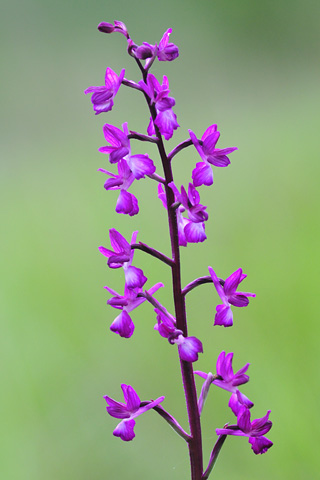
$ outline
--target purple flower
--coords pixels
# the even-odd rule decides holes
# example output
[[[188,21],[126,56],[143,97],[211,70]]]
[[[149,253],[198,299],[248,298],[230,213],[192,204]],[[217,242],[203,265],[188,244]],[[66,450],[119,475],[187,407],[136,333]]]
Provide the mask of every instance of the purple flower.
[[[243,274],[241,267],[237,270],[226,279],[223,286],[220,284],[219,280],[212,267],[208,267],[213,282],[218,294],[223,302],[223,305],[218,305],[216,308],[216,312],[214,325],[221,325],[228,327],[233,325],[233,314],[231,309],[231,305],[238,307],[246,307],[249,303],[249,299],[246,297],[255,297],[255,294],[246,292],[237,292],[236,290],[239,284],[245,279],[247,275]]]
[[[131,155],[130,141],[128,137],[129,133],[127,123],[122,124],[123,131],[109,124],[105,124],[103,127],[104,136],[111,146],[104,146],[99,148],[99,151],[110,155],[109,158],[110,163],[116,163],[123,159],[126,161],[131,171],[136,179],[140,179],[145,177],[145,175],[152,175],[156,169],[152,161],[147,154],[143,155],[139,154],[135,155]]]
[[[147,84],[141,80],[139,84],[143,91],[149,96],[151,103],[155,105],[157,115],[154,123],[153,122],[152,118],[150,118],[150,122],[147,131],[150,136],[155,134],[154,124],[158,127],[160,132],[167,141],[172,137],[173,133],[179,126],[176,115],[172,110],[172,108],[175,104],[174,98],[168,96],[170,91],[167,77],[163,75],[163,81],[161,86],[160,84],[154,75],[148,73],[147,80]]]
[[[154,328],[159,331],[161,336],[168,339],[169,343],[178,345],[178,350],[180,358],[185,361],[190,362],[194,362],[198,360],[198,354],[203,353],[203,349],[201,341],[195,337],[184,337],[182,331],[176,328],[175,321],[173,317],[168,317],[158,309],[154,309],[157,314],[157,323]]]
[[[185,224],[183,229],[186,241],[190,243],[194,243],[203,242],[207,238],[205,234],[205,226],[204,222],[208,219],[208,213],[205,211],[207,207],[200,204],[200,196],[192,183],[189,183],[188,194],[183,186],[181,186],[181,194],[178,190],[173,181],[169,185],[175,194],[176,200],[182,204],[179,208],[180,212],[187,211],[189,220]]]
[[[112,289],[107,286],[103,287],[114,296],[108,300],[107,303],[114,308],[121,310],[121,312],[112,323],[110,327],[111,331],[118,334],[122,337],[129,338],[132,336],[135,327],[129,313],[143,303],[146,299],[143,297],[138,297],[138,294],[143,292],[142,288],[129,289],[126,285],[124,291],[124,295],[122,296]],[[159,288],[163,287],[163,283],[157,283],[147,291],[152,296]]]
[[[150,401],[147,405],[140,407],[141,402],[139,397],[133,388],[129,385],[121,384],[125,402],[123,404],[112,399],[108,396],[103,396],[108,405],[106,408],[109,415],[116,418],[123,419],[117,426],[113,432],[113,435],[119,437],[124,441],[131,441],[135,436],[134,430],[135,422],[134,418],[151,409],[163,401],[165,397],[164,396],[160,397],[153,401]]]
[[[108,249],[102,246],[99,247],[99,251],[108,258],[108,266],[111,268],[116,268],[123,267],[125,276],[125,284],[129,289],[138,288],[142,288],[145,283],[146,283],[147,279],[144,275],[142,270],[136,267],[132,266],[134,251],[131,247],[132,244],[136,243],[137,233],[139,232],[135,231],[132,236],[130,245],[125,238],[120,233],[114,229],[109,230],[110,241],[114,251]]]
[[[199,154],[203,161],[196,164],[196,167],[192,173],[193,182],[195,186],[206,185],[211,185],[213,182],[213,173],[211,168],[211,164],[218,167],[225,167],[229,165],[230,161],[227,155],[238,149],[234,147],[222,149],[215,148],[217,142],[221,133],[217,131],[217,125],[215,124],[209,127],[204,133],[201,138],[201,144],[193,132],[189,130],[190,137]]]
[[[172,43],[168,43],[169,39],[169,35],[172,33],[172,29],[170,27],[164,34],[159,44],[157,55],[159,61],[172,61],[179,56],[179,51],[178,47],[174,44]]]
[[[110,33],[117,32],[121,33],[127,38],[129,38],[128,32],[126,27],[124,23],[120,21],[114,21],[114,24],[109,23],[105,22],[101,22],[97,27],[100,32],[105,33]]]
[[[218,357],[216,365],[216,371],[218,378],[214,378],[211,383],[234,394],[236,398],[232,398],[233,405],[237,397],[237,399],[240,404],[244,404],[250,408],[254,405],[246,396],[239,392],[237,387],[248,382],[249,380],[249,376],[245,374],[250,364],[248,363],[243,367],[236,373],[234,375],[232,366],[233,354],[232,352],[227,354],[223,350]],[[194,373],[205,379],[207,379],[209,375],[204,372],[200,371],[195,371]],[[232,408],[230,404],[230,408]]]
[[[270,409],[265,416],[257,420],[250,421],[250,410],[244,404],[240,409],[237,418],[237,426],[229,426],[228,428],[216,429],[217,435],[225,435],[244,436],[249,437],[249,443],[253,446],[251,447],[255,454],[261,454],[266,452],[273,444],[271,441],[263,436],[272,428],[272,423],[269,419]]]
[[[112,110],[114,104],[113,99],[117,93],[124,77],[125,71],[124,69],[121,71],[119,77],[111,68],[107,68],[105,76],[105,86],[92,86],[88,88],[84,91],[85,94],[92,93],[91,101],[96,115],[105,112]]]
[[[135,196],[127,191],[135,179],[135,178],[127,163],[125,159],[120,159],[117,165],[118,167],[118,176],[104,169],[97,169],[111,177],[105,182],[104,187],[107,190],[121,190],[116,204],[116,209],[115,209],[117,213],[126,214],[130,216],[136,215],[139,211],[138,202]]]
[[[185,209],[181,206],[179,206],[176,210],[177,217],[178,231],[179,245],[182,246],[187,246],[187,242],[185,232],[184,234],[184,230],[185,226],[190,222],[185,218],[183,217],[182,213]],[[160,183],[158,186],[158,198],[162,201],[164,208],[168,209],[167,208],[166,196],[162,186]]]
[[[134,50],[135,57],[143,60],[157,56],[159,61],[172,61],[179,56],[179,51],[178,47],[174,44],[169,42],[169,37],[173,30],[170,27],[164,34],[160,41],[159,46],[150,44],[145,42]],[[146,67],[148,67],[148,63],[146,63]]]

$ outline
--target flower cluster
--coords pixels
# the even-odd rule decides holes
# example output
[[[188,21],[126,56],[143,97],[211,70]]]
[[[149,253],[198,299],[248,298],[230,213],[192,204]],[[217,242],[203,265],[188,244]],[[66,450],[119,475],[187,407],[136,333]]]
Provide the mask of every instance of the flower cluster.
[[[124,338],[130,338],[136,328],[130,313],[145,302],[153,307],[156,317],[155,330],[172,345],[176,345],[181,369],[190,429],[189,435],[174,418],[159,405],[165,396],[142,402],[131,385],[121,384],[125,403],[118,402],[105,395],[108,415],[122,420],[112,433],[126,442],[134,438],[135,418],[152,408],[188,443],[193,480],[201,478],[207,479],[214,465],[221,447],[227,436],[247,436],[255,454],[265,453],[273,444],[264,435],[271,429],[270,410],[264,418],[250,421],[250,410],[254,404],[242,391],[242,386],[248,382],[248,363],[234,374],[232,365],[233,354],[222,351],[217,358],[215,374],[192,369],[204,349],[200,338],[189,336],[186,311],[186,296],[188,292],[204,283],[212,282],[222,302],[216,306],[214,326],[232,327],[234,321],[232,307],[246,307],[255,294],[236,290],[246,277],[240,267],[224,280],[218,277],[213,268],[209,266],[210,276],[198,277],[182,289],[180,246],[187,247],[189,243],[203,243],[207,238],[205,227],[209,217],[207,206],[201,203],[198,187],[213,185],[213,167],[227,167],[230,163],[229,155],[238,148],[216,148],[220,133],[217,129],[217,124],[210,125],[199,139],[191,129],[188,138],[167,154],[165,142],[172,138],[179,125],[174,111],[175,99],[170,95],[169,82],[165,74],[160,82],[150,71],[154,61],[172,61],[179,57],[179,48],[169,41],[170,27],[163,35],[159,43],[144,42],[138,46],[132,39],[122,21],[102,22],[97,26],[100,32],[109,34],[119,32],[126,38],[127,51],[137,64],[142,75],[138,82],[125,78],[124,68],[118,75],[108,67],[105,76],[105,85],[88,87],[84,93],[92,93],[91,101],[95,115],[111,110],[121,85],[141,93],[145,100],[151,116],[145,132],[139,133],[128,129],[128,122],[123,123],[121,128],[107,123],[103,124],[103,134],[107,144],[99,148],[99,152],[108,155],[107,159],[114,171],[98,168],[108,177],[104,184],[106,191],[119,190],[115,209],[117,213],[132,216],[139,214],[138,198],[128,190],[136,180],[151,179],[158,183],[158,196],[167,212],[172,258],[136,239],[139,232],[133,231],[130,242],[114,228],[109,229],[110,248],[101,245],[98,250],[106,258],[108,268],[123,270],[124,276],[123,295],[108,286],[103,287],[112,295],[107,301],[108,305],[118,310],[118,314],[111,324],[110,330]],[[229,406],[238,423],[216,429],[218,439],[214,447],[206,470],[202,469],[202,457],[200,416],[210,389],[212,385],[230,393]],[[174,307],[174,316],[154,295],[164,285],[161,281],[146,289],[147,278],[142,269],[134,265],[134,252],[136,248],[169,266],[171,270]],[[187,187],[174,182],[172,159],[188,147],[195,156],[200,155],[202,162],[195,161],[190,169],[190,180]],[[133,140],[156,144],[160,159],[159,164],[146,153],[135,153],[131,145]],[[196,390],[195,381],[196,375],[204,380],[199,397]],[[158,174],[159,166],[163,168],[163,177]],[[149,321],[150,330],[154,323]]]

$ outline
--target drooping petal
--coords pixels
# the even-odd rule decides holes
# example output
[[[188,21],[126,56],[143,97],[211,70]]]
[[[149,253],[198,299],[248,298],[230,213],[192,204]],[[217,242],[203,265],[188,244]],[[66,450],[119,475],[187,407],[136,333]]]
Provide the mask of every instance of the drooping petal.
[[[146,283],[147,279],[148,278],[144,276],[143,271],[139,268],[133,266],[129,266],[124,269],[125,276],[125,280],[127,287],[131,289],[136,288],[142,288],[145,283]]]
[[[233,314],[230,307],[226,305],[218,305],[216,308],[216,312],[215,318],[214,325],[222,325],[225,327],[229,327],[233,325]]]
[[[156,170],[156,166],[155,168],[153,161],[147,156],[149,155],[143,155],[140,154],[136,155],[132,155],[128,160],[127,158],[127,162],[133,174],[136,179],[140,179],[145,177],[145,175],[152,175]]]
[[[273,442],[263,436],[259,437],[250,437],[249,439],[249,443],[253,446],[251,447],[255,454],[261,454],[266,453],[268,449],[272,447],[273,443]]]
[[[128,313],[124,310],[123,310],[116,318],[112,323],[110,327],[111,331],[118,334],[122,337],[126,338],[130,338],[132,335],[134,331],[134,325],[131,318]]]
[[[195,337],[185,337],[179,336],[178,338],[180,341],[178,345],[179,354],[181,359],[188,362],[194,362],[198,360],[198,355],[199,353],[203,353],[203,349],[201,341]],[[183,338],[183,342],[181,338],[181,337]]]
[[[205,233],[205,224],[201,222],[202,223],[195,223],[191,221],[185,226],[184,231],[187,242],[192,243],[197,243],[205,241],[207,237]]]
[[[113,432],[113,436],[119,437],[124,441],[131,441],[135,437],[134,428],[135,424],[135,420],[131,419],[127,420],[124,420],[119,423]]]
[[[128,214],[132,216],[138,213],[139,209],[138,207],[138,203],[136,197],[132,194],[122,189],[120,192],[116,205],[116,211],[117,213]]]
[[[165,140],[169,140],[173,135],[174,130],[175,130],[180,126],[177,121],[177,117],[175,113],[174,113],[172,109],[169,109],[159,112],[155,120],[155,123],[159,129],[161,134],[164,136]]]
[[[192,177],[194,186],[197,187],[203,185],[209,186],[213,184],[213,175],[212,168],[209,166],[204,162],[201,162],[197,163],[195,168],[192,172]]]

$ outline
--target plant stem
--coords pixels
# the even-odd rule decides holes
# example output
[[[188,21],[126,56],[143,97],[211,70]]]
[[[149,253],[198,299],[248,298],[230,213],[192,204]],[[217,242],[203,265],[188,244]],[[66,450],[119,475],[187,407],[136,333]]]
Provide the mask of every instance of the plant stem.
[[[148,95],[144,93],[154,125],[156,135],[158,139],[157,145],[162,163],[166,183],[165,188],[167,203],[168,218],[173,264],[171,267],[172,273],[173,295],[175,308],[176,324],[177,328],[181,330],[184,336],[188,335],[185,303],[185,299],[182,293],[181,280],[181,269],[178,230],[176,209],[171,208],[175,201],[174,193],[168,184],[173,181],[173,175],[171,165],[166,153],[163,141],[162,136],[155,122],[157,114],[155,105],[151,103]],[[202,444],[200,417],[197,404],[197,396],[194,378],[192,363],[184,361],[180,359],[182,377],[190,429],[190,440],[188,444],[191,469],[191,480],[201,480],[203,471]],[[143,79],[146,84],[147,81],[147,73],[143,68],[140,61],[136,59],[138,65],[143,75]]]

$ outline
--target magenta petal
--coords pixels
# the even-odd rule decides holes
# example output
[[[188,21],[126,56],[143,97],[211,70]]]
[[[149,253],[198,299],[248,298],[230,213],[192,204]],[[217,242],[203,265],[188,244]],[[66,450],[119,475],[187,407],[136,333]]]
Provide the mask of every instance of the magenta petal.
[[[214,134],[217,130],[217,124],[212,124],[214,125],[209,126],[204,133],[201,138],[202,142],[203,141],[210,135]]]
[[[266,453],[269,448],[274,444],[270,440],[263,436],[260,437],[251,437],[249,438],[249,442],[252,446],[252,450],[253,450],[255,454],[261,454]]]
[[[112,323],[110,327],[110,330],[115,333],[119,334],[121,337],[126,338],[130,338],[134,332],[134,328],[135,328],[130,316],[128,314],[124,309],[120,314]]]
[[[220,132],[217,131],[209,135],[204,139],[202,147],[205,155],[209,155],[213,153],[214,151],[215,146],[220,136]]]
[[[217,167],[226,167],[231,163],[228,157],[223,155],[211,154],[213,155],[208,155],[207,160],[209,163]]]
[[[196,168],[192,171],[192,177],[194,186],[197,187],[203,185],[209,186],[213,184],[213,173],[211,167],[207,165],[207,164],[203,162],[200,162],[196,164]]]
[[[242,405],[243,404],[239,402],[238,398],[237,393],[233,393],[230,398],[228,405],[231,409],[235,416],[237,416],[239,412]]]
[[[214,270],[209,265],[208,269],[213,282],[218,294],[223,302],[225,302],[227,301],[226,296],[217,276]]]
[[[110,256],[107,263],[110,268],[118,268],[123,266],[123,264],[128,262],[130,258],[131,257],[127,254],[123,252],[119,253],[121,254],[117,254]]]
[[[187,242],[192,243],[197,243],[202,242],[207,239],[205,232],[205,227],[204,223],[195,223],[190,221],[185,227],[184,230],[185,235]]]
[[[165,140],[169,140],[172,136],[175,129],[176,130],[179,126],[176,115],[172,110],[173,109],[168,109],[166,110],[158,113],[158,114],[155,120],[155,123],[159,129],[161,134],[164,136]]]
[[[244,405],[248,407],[248,408],[252,408],[254,405],[252,401],[242,393],[238,390],[237,390],[236,394],[240,405]]]
[[[236,294],[234,295],[228,296],[228,300],[231,305],[238,307],[246,307],[249,303],[249,301],[247,297],[243,295]]]
[[[225,359],[222,365],[221,364],[220,374],[226,382],[229,382],[233,377],[233,371],[232,367],[233,353],[231,352],[225,356]]]
[[[241,280],[242,273],[242,269],[240,268],[239,268],[226,279],[224,285],[224,291],[226,296],[232,295],[235,293],[238,286]]]
[[[201,341],[195,337],[186,337],[183,342],[181,342],[178,346],[179,354],[181,359],[185,361],[192,362],[194,362],[198,360],[198,353],[203,353],[203,349]]]
[[[127,147],[129,144],[128,138],[127,137],[122,130],[114,126],[109,124],[105,124],[103,127],[103,132],[106,140],[114,147],[119,147],[123,146]]]
[[[110,153],[109,160],[111,164],[117,163],[127,155],[129,154],[129,149],[126,147],[119,147],[112,152]]]
[[[137,200],[133,195],[126,191],[122,189],[120,192],[117,202],[116,207],[116,211],[117,213],[128,214],[131,216],[139,212],[137,202]]]
[[[251,432],[250,414],[250,410],[245,406],[242,406],[239,411],[237,419],[237,423],[239,427],[243,432],[247,434]]]
[[[114,401],[114,400],[107,396],[103,396],[106,401],[108,405],[106,408],[108,413],[113,417],[122,419],[125,418],[129,418],[130,414],[127,409],[126,405],[123,404],[119,402]]]
[[[130,412],[134,412],[139,409],[140,405],[141,402],[139,397],[133,388],[129,385],[122,384],[121,387],[123,391],[125,401],[127,405],[127,407]]]
[[[223,365],[225,360],[225,355],[226,355],[225,351],[222,351],[219,355],[217,359],[216,366],[216,371],[217,375],[219,375],[223,377],[222,372]]]
[[[156,170],[152,160],[146,155],[137,154],[139,155],[134,155],[130,157],[127,161],[130,168],[133,174],[136,179],[140,179],[145,177],[145,175],[152,175]]]
[[[113,430],[113,435],[119,437],[124,441],[131,441],[135,437],[134,428],[135,424],[135,420],[133,419],[129,419],[131,420],[124,420],[118,424],[114,431]]]
[[[114,250],[114,252],[120,253],[124,252],[129,255],[130,255],[131,251],[131,247],[127,240],[115,229],[113,228],[109,230],[109,236],[111,245]]]
[[[138,288],[142,288],[145,283],[146,283],[147,279],[148,278],[144,276],[143,271],[139,268],[132,266],[128,266],[130,267],[126,267],[124,271],[125,275],[125,279],[126,285],[129,289]]]
[[[214,325],[222,325],[225,327],[229,327],[233,325],[233,315],[230,307],[225,305],[218,305],[216,308],[216,312],[215,318]]]

